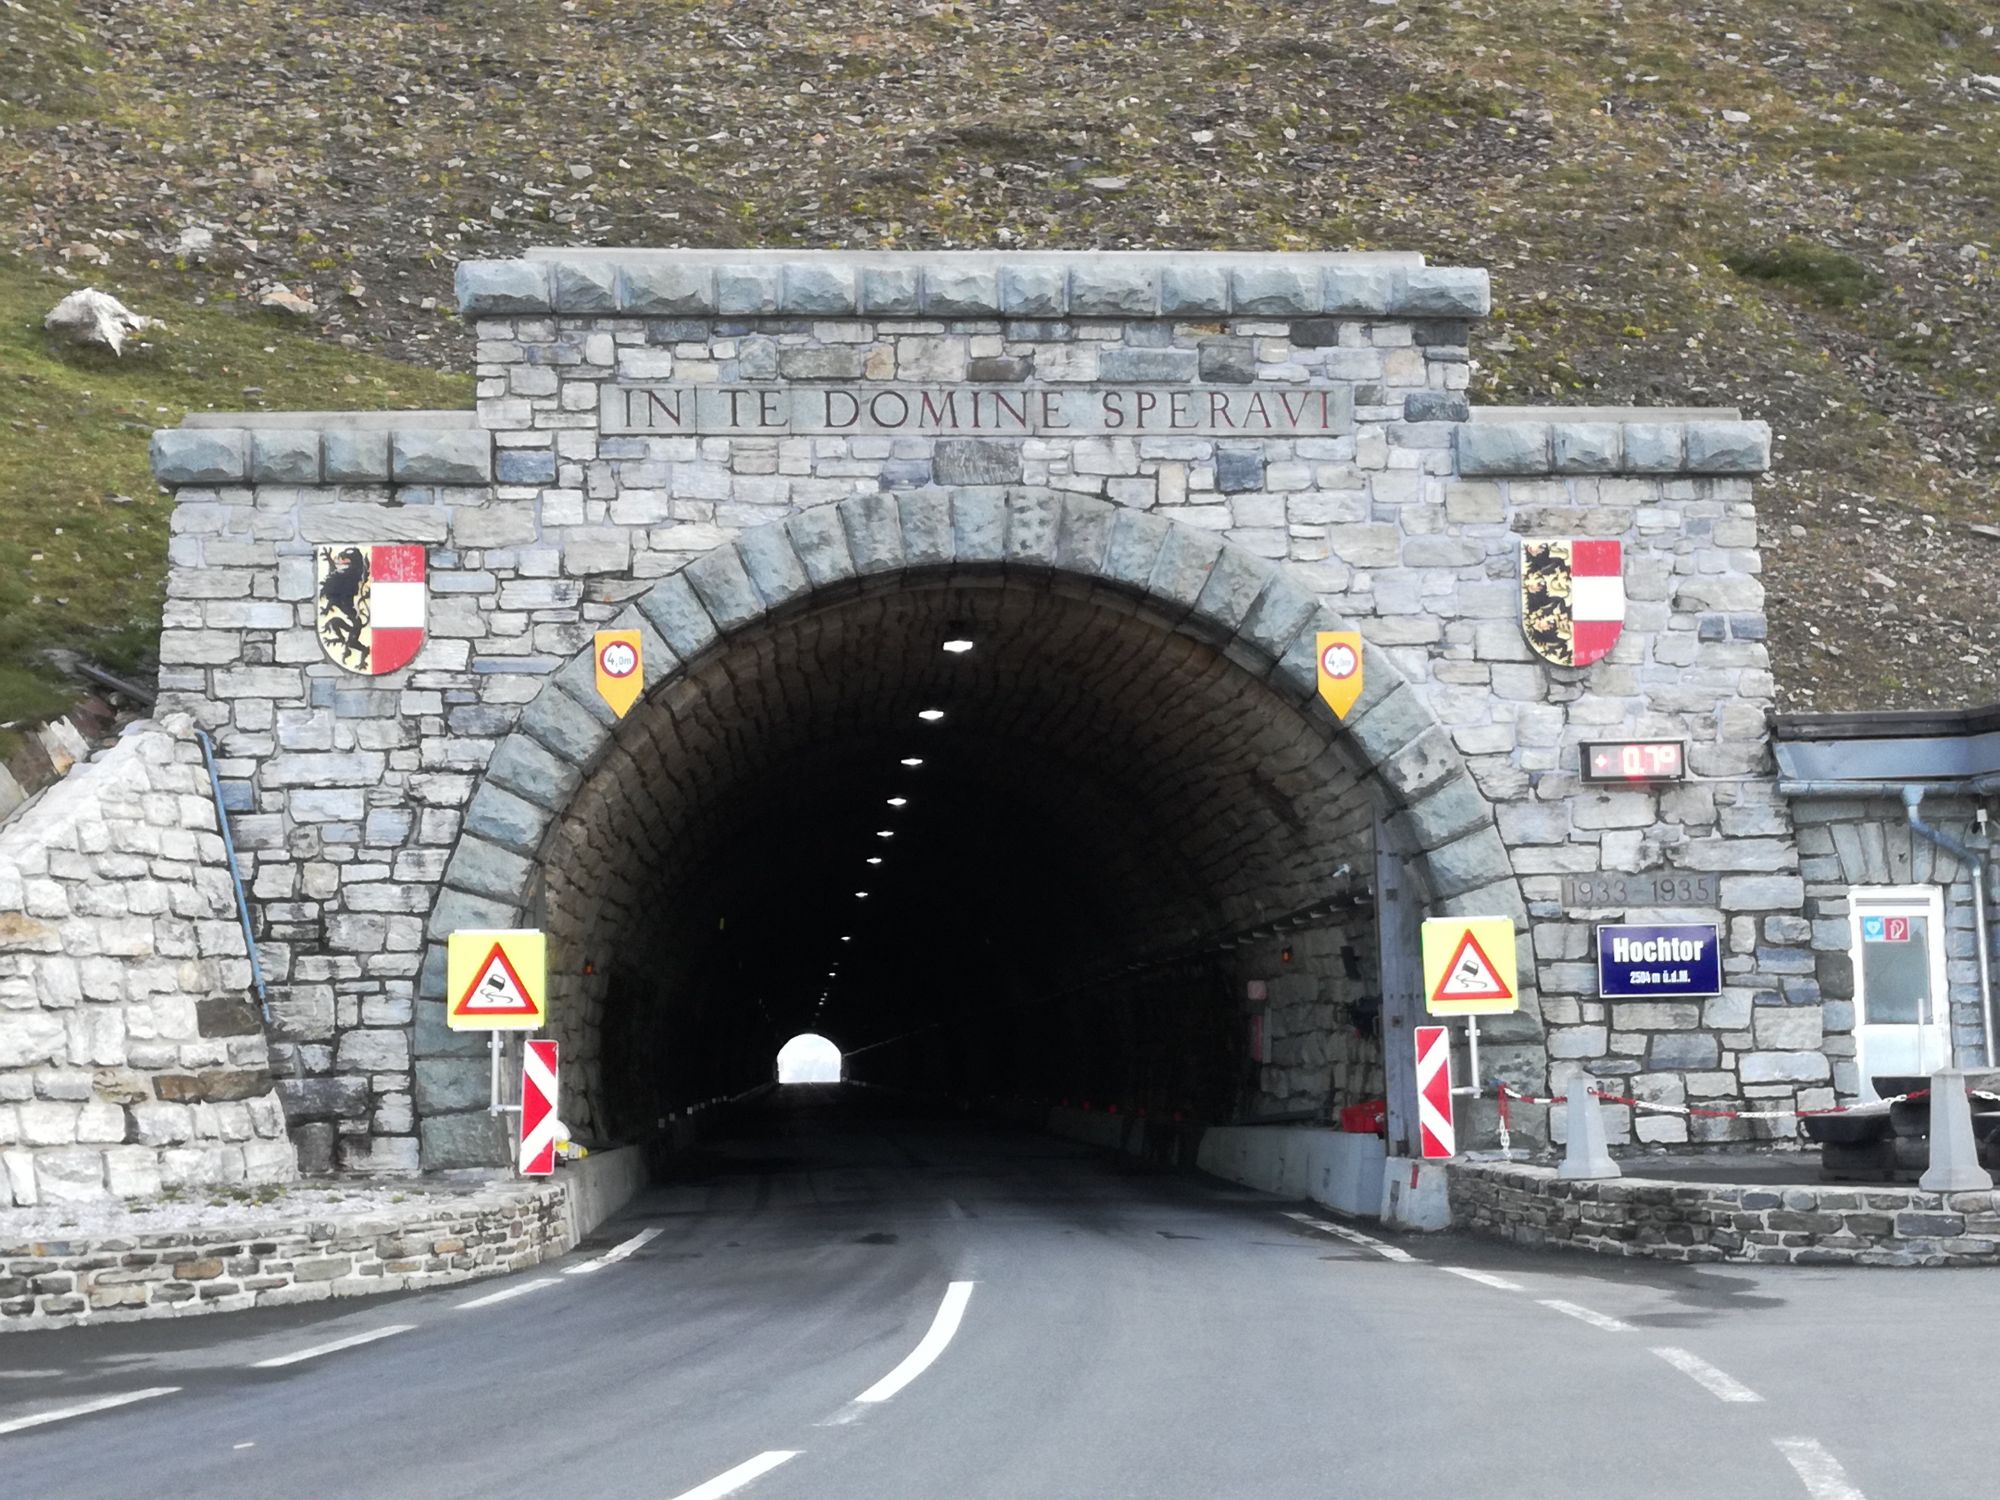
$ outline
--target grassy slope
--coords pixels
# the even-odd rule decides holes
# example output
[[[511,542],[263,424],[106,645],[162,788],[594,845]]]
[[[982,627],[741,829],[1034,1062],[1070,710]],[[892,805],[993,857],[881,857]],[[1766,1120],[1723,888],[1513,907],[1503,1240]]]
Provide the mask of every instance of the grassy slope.
[[[317,330],[424,365],[463,369],[465,338],[442,308],[452,261],[538,243],[1399,247],[1493,268],[1500,309],[1476,340],[1483,400],[1739,404],[1779,430],[1780,471],[1760,490],[1781,695],[1797,708],[2000,699],[2000,544],[1967,528],[2000,510],[2000,332],[1992,319],[2000,229],[2000,104],[1967,84],[2000,68],[1991,7],[1947,0],[1786,0],[1616,5],[1604,0],[991,0],[855,0],[833,11],[788,0],[431,0],[47,0],[0,20],[0,212],[26,261],[56,265],[86,242],[110,264],[89,274],[195,337],[223,341],[172,379],[130,364],[131,385],[75,363],[59,367],[69,388],[97,383],[92,418],[116,432],[136,403],[294,404],[426,404],[465,392],[228,312],[279,280],[315,296]],[[142,470],[68,476],[33,457],[31,429],[1,427],[0,537],[68,558],[73,616],[115,635],[160,567],[157,508],[138,504],[98,517],[118,546],[60,547],[24,526],[10,492],[22,474],[60,474],[72,507],[145,492]],[[189,264],[173,244],[189,223],[215,231],[214,253]],[[9,299],[7,356],[39,354]],[[48,635],[0,643],[3,664]]]

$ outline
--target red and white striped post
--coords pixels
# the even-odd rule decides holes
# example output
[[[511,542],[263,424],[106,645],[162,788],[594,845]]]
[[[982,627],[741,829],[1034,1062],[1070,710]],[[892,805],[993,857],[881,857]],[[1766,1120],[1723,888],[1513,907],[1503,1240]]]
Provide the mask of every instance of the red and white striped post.
[[[519,1171],[528,1177],[553,1175],[555,1158],[558,1043],[553,1040],[528,1039],[524,1046],[522,1099],[520,1119]]]
[[[1418,1101],[1418,1128],[1422,1157],[1426,1159],[1448,1158],[1456,1152],[1452,1107],[1449,1029],[1444,1026],[1420,1026],[1415,1028],[1416,1074]]]

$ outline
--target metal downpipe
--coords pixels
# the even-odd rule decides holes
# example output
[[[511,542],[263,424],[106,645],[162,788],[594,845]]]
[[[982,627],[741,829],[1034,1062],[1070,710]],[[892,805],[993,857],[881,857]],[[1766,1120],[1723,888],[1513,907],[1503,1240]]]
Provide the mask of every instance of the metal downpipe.
[[[253,987],[267,1028],[271,1020],[269,1002],[259,953],[253,935],[250,914],[238,864],[229,817],[225,805],[213,754],[213,743],[206,731],[197,729],[196,734],[204,757],[242,930],[251,969]]]
[[[1985,1065],[1989,1068],[1996,1066],[1995,1049],[1996,1030],[1990,965],[1991,939],[1986,863],[1981,854],[1967,845],[1923,821],[1920,811],[1925,789],[1917,784],[1901,788],[1907,821],[1913,832],[1965,862],[1972,889]]]

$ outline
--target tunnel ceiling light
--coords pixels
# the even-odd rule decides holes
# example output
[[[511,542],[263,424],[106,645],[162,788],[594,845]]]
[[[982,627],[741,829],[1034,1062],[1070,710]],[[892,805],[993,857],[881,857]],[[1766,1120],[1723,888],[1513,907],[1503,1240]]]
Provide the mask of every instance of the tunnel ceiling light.
[[[883,858],[879,856],[867,857],[865,862],[870,865],[879,865],[883,863]]]
[[[854,894],[857,899],[866,899],[869,894],[866,890],[857,890]]]
[[[924,763],[923,757],[908,757],[902,758],[900,762],[904,767],[913,768],[921,767]]]
[[[927,708],[919,711],[918,716],[922,721],[935,723],[942,720],[945,716],[944,710],[936,708]]]
[[[973,649],[975,644],[973,640],[962,635],[954,635],[942,642],[942,650],[947,653],[957,655],[969,652]]]
[[[887,798],[886,801],[887,805],[893,808],[900,808],[907,805],[908,799],[898,796]]]
[[[845,942],[851,942],[852,940],[851,935],[840,935],[840,941]]]
[[[878,838],[887,839],[893,838],[894,834],[893,830],[877,830],[876,835]]]

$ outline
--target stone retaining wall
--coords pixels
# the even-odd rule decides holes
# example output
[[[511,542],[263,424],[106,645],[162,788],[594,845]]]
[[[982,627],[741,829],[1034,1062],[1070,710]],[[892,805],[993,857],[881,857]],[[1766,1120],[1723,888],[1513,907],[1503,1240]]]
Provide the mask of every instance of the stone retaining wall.
[[[363,1218],[248,1222],[239,1230],[208,1229],[0,1243],[0,1331],[278,1306],[440,1285],[525,1268],[563,1253],[571,1243],[566,1182],[499,1187],[463,1196],[420,1195],[393,1214]]]
[[[1931,1193],[1912,1188],[1865,1185],[1736,1185],[1627,1178],[1593,1182],[1563,1182],[1549,1167],[1454,1161],[1447,1172],[1453,1226],[1537,1247],[1556,1246],[1610,1255],[1671,1261],[1909,1266],[2000,1265],[2000,1201],[1993,1192]]]

